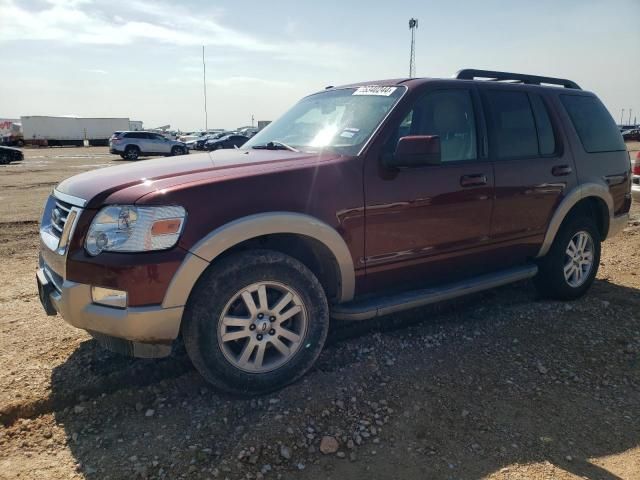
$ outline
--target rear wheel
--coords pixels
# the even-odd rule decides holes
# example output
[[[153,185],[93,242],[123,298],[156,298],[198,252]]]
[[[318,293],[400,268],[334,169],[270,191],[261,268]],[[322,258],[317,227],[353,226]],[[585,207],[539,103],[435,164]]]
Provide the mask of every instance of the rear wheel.
[[[599,265],[601,249],[601,241],[599,232],[593,220],[587,216],[577,216],[564,223],[558,232],[551,248],[547,254],[539,263],[539,274],[533,279],[537,289],[544,296],[561,300],[570,300],[580,297],[589,289],[595,278]]]
[[[324,345],[329,325],[329,311],[325,293],[317,279],[307,267],[297,260],[279,252],[264,250],[255,250],[229,256],[206,272],[194,290],[186,308],[182,331],[186,349],[198,371],[210,382],[221,390],[238,394],[261,394],[280,388],[298,379],[313,365]]]
[[[140,149],[136,146],[127,146],[124,153],[124,157],[125,159],[134,161],[138,159],[140,154]]]

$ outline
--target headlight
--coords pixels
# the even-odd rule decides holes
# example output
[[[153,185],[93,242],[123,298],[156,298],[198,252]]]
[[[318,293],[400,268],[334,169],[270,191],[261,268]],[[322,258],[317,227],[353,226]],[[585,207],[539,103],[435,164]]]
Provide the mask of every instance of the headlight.
[[[148,206],[111,205],[101,209],[92,222],[86,237],[85,248],[90,255],[94,256],[99,254],[103,251],[120,252],[137,252],[168,249],[174,246],[178,241],[185,219],[186,213],[183,207],[177,206],[154,207]]]

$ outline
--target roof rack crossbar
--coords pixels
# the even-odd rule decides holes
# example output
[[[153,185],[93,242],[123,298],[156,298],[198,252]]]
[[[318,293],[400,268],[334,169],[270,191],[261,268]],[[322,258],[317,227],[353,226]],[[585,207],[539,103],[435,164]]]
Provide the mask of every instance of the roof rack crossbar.
[[[557,85],[572,89],[581,89],[578,84],[570,80],[551,77],[546,77],[524,74],[474,69],[464,69],[457,72],[455,78],[460,79],[474,80],[480,78],[487,79],[491,81],[509,81],[535,85],[547,84],[550,85]]]

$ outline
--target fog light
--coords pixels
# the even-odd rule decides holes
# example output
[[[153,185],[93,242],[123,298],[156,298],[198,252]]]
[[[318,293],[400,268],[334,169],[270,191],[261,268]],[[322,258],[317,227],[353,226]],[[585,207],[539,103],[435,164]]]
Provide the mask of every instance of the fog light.
[[[127,304],[127,292],[118,290],[92,286],[91,290],[92,300],[94,303],[112,307],[122,308],[126,308]]]

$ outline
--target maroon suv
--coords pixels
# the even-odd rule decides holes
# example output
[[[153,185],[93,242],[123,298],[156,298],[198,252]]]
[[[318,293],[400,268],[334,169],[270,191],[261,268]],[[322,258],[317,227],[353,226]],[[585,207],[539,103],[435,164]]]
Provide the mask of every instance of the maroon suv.
[[[568,80],[500,72],[463,70],[453,79],[398,79],[329,88],[305,98],[239,149],[147,161],[84,173],[63,181],[54,189],[42,215],[40,263],[37,276],[42,303],[48,314],[61,314],[68,323],[88,331],[108,349],[151,358],[170,354],[173,342],[181,336],[194,365],[212,383],[225,391],[255,393],[271,390],[296,380],[312,366],[323,346],[330,320],[363,320],[530,278],[543,295],[561,299],[576,299],[590,287],[598,268],[601,242],[625,226],[631,201],[630,161],[621,136],[610,114],[596,96]]]

